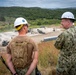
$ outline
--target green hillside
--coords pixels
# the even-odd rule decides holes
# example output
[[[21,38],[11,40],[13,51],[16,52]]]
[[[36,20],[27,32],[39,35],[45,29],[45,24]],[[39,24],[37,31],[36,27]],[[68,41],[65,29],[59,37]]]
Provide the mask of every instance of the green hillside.
[[[68,11],[72,11],[70,12],[74,13],[74,14],[76,18],[76,8],[72,8],[60,9],[46,9],[35,7],[28,8],[22,7],[0,7],[0,31],[6,30],[5,31],[9,29],[12,29],[13,27],[14,20],[18,17],[22,17],[26,18],[29,23],[31,26],[32,27],[37,27],[43,25],[50,25],[55,24],[56,25],[60,24],[60,18],[63,12]]]
[[[70,11],[74,13],[76,17],[76,9],[74,8],[58,9],[45,9],[34,7],[30,8],[20,7],[0,7],[0,16],[15,17],[13,18],[20,17],[21,16],[26,18],[30,20],[41,19],[41,18],[44,19],[42,18],[51,19],[59,19],[62,13],[66,11]]]

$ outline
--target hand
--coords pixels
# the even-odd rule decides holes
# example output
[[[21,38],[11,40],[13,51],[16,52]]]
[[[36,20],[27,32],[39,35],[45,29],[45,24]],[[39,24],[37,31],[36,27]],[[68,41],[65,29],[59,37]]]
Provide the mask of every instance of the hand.
[[[27,75],[31,75],[29,74],[24,74]]]
[[[31,75],[29,74],[25,73],[27,74],[24,75]]]
[[[16,72],[14,75],[18,75]]]

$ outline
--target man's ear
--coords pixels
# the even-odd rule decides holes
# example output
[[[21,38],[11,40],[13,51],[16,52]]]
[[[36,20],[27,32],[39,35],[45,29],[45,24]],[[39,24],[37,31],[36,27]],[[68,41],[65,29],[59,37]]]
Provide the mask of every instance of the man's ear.
[[[23,29],[26,29],[26,26],[24,26]]]

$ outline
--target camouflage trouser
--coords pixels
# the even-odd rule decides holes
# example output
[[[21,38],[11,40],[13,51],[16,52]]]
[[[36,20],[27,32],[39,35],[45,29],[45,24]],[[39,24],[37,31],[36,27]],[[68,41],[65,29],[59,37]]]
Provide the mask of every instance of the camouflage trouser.
[[[71,57],[67,56],[69,57],[65,56],[60,56],[58,62],[56,72],[57,70],[57,75],[76,75],[76,56],[69,56]]]
[[[24,68],[26,69],[16,69],[16,71],[18,74],[19,75],[25,75],[28,69],[29,68]],[[35,75],[35,70],[33,70],[33,72],[29,75]]]

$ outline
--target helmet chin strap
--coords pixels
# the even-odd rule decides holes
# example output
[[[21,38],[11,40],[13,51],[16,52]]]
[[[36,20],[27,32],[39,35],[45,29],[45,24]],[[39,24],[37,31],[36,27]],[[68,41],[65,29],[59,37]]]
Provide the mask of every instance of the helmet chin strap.
[[[20,30],[23,26],[23,24],[20,25],[20,26],[16,28],[16,30]]]

